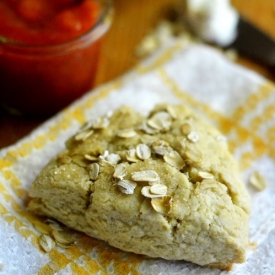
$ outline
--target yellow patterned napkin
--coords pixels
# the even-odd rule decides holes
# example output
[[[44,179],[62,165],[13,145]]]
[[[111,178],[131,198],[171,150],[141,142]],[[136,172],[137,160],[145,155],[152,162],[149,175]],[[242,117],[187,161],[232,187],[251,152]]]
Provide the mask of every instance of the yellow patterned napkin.
[[[275,106],[275,96],[274,85],[255,73],[233,63],[215,49],[202,45],[188,45],[182,40],[176,40],[171,42],[128,74],[109,83],[88,94],[42,125],[29,135],[16,144],[0,151],[0,274],[16,275],[85,274],[115,274],[119,275],[160,274],[170,275],[201,274],[275,274]],[[250,237],[251,247],[247,252],[247,261],[243,264],[234,266],[232,271],[228,272],[217,269],[204,268],[182,261],[167,261],[159,259],[150,259],[130,253],[125,253],[80,233],[75,233],[77,244],[68,248],[54,247],[47,253],[42,250],[38,241],[40,234],[34,226],[37,219],[26,211],[25,207],[28,191],[33,180],[44,165],[58,152],[64,148],[64,141],[74,133],[86,119],[97,117],[126,103],[145,115],[158,102],[180,103],[187,104],[208,119],[227,136],[231,149],[240,162],[244,180],[252,197],[252,211],[250,223]],[[264,190],[259,191],[248,184],[249,176],[255,171],[259,172],[266,178],[267,186]]]

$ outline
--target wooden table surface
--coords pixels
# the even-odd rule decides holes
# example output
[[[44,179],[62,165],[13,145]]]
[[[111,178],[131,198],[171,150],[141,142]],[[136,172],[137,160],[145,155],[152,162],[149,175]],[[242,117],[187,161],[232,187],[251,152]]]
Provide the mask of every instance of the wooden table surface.
[[[138,57],[136,57],[135,52],[136,47],[142,39],[164,16],[166,11],[177,4],[179,0],[113,0],[115,12],[113,23],[109,31],[105,37],[100,59],[100,66],[96,78],[96,86],[120,76],[140,61]],[[275,1],[271,0],[252,0],[248,1],[238,0],[232,0],[231,2],[244,17],[252,22],[261,29],[275,39]],[[41,119],[29,119],[9,115],[0,110],[0,148],[11,145],[29,133],[40,124],[45,121]],[[237,62],[261,74],[272,81],[275,81],[275,71],[274,75],[266,68],[256,63],[239,56]]]

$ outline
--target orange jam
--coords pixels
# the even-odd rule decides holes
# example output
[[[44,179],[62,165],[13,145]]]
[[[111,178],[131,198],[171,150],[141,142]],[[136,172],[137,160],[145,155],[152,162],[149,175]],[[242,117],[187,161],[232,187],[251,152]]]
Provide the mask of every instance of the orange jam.
[[[92,86],[98,63],[98,58],[102,37],[109,27],[110,20],[105,20],[110,14],[109,1],[91,0],[1,0],[0,5],[0,101],[3,107],[25,114],[49,116],[53,114],[66,106],[89,90]]]

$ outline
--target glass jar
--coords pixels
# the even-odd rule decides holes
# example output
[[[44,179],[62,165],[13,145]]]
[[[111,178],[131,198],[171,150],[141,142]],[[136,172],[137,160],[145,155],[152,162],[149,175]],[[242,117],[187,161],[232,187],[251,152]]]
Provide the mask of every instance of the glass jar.
[[[59,43],[36,45],[29,43],[19,42],[15,40],[9,39],[0,35],[0,103],[8,110],[22,114],[34,116],[50,116],[65,107],[79,97],[92,88],[98,65],[99,55],[102,38],[108,29],[110,25],[112,17],[112,6],[110,0],[93,0],[99,3],[99,14],[94,24],[89,30],[73,39]]]

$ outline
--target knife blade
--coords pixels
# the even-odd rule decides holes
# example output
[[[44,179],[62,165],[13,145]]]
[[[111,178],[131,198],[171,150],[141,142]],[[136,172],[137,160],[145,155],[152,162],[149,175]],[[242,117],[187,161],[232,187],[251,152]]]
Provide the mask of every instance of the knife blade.
[[[237,25],[237,35],[234,41],[229,45],[225,48],[232,48],[236,50],[240,54],[264,65],[268,67],[275,67],[275,42],[272,38],[257,27],[247,20],[240,16],[239,21]]]

